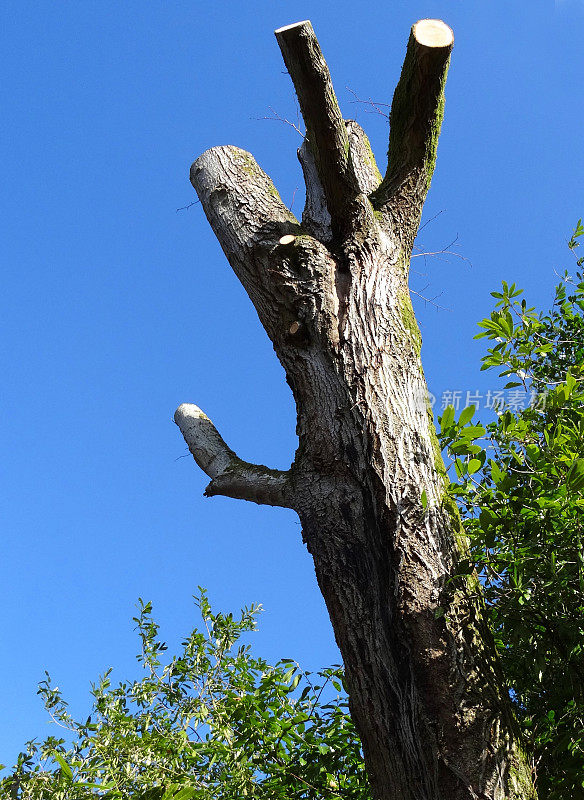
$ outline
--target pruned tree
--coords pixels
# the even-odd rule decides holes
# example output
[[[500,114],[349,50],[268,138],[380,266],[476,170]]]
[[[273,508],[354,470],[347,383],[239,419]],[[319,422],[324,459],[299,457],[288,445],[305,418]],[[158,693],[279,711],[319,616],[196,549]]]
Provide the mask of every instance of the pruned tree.
[[[356,122],[343,120],[325,61],[309,20],[281,28],[275,34],[295,89],[306,127],[306,137],[298,153],[306,184],[306,204],[300,223],[283,203],[272,183],[250,154],[232,146],[210,148],[191,165],[191,181],[229,262],[249,296],[283,366],[296,403],[299,448],[288,472],[244,462],[228,447],[208,417],[196,405],[181,404],[174,417],[197,463],[211,479],[205,495],[222,495],[296,510],[344,662],[352,716],[360,736],[373,793],[377,800],[464,800],[535,797],[530,764],[524,755],[477,592],[476,578],[450,580],[467,547],[456,508],[445,493],[445,477],[420,358],[421,339],[408,291],[408,270],[414,241],[434,167],[444,105],[444,88],[453,42],[452,30],[440,20],[421,20],[412,27],[402,72],[391,106],[388,163],[384,178],[378,170],[366,135]]]

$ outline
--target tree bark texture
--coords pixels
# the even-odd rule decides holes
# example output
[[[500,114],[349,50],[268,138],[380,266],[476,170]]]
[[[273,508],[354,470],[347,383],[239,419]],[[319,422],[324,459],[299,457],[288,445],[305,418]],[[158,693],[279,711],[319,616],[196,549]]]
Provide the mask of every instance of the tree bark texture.
[[[275,32],[308,130],[299,154],[306,183],[306,203],[301,222],[285,207],[271,181],[249,153],[232,146],[212,148],[192,164],[191,181],[228,260],[248,294],[284,368],[296,402],[299,445],[291,470],[282,472],[240,461],[197,406],[182,404],[174,416],[196,461],[212,479],[206,492],[296,509],[344,661],[352,715],[359,733],[374,797],[378,800],[457,800],[535,798],[530,767],[521,747],[473,578],[449,581],[466,546],[457,510],[444,491],[444,474],[420,358],[421,339],[408,291],[408,271],[413,243],[433,171],[444,103],[444,87],[453,39],[451,30],[440,21],[423,20],[413,27],[391,110],[388,167],[382,179],[364,131],[354,122],[343,120],[321,50],[308,20]]]

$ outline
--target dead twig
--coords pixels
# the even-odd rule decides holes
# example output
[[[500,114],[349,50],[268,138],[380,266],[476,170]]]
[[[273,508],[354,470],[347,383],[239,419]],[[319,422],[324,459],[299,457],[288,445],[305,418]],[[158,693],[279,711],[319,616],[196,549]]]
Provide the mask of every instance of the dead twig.
[[[262,120],[278,121],[286,124],[291,127],[292,127],[303,139],[305,135],[299,126],[300,124],[299,119],[297,124],[280,115],[275,111],[273,107],[269,106],[268,109],[271,113],[271,116],[256,117],[255,119]]]
[[[458,233],[455,238],[450,243],[440,250],[432,251],[422,251],[422,250],[421,246],[414,245],[414,249],[420,250],[420,252],[412,254],[412,258],[421,257],[425,259],[428,257],[434,257],[447,262],[451,260],[448,258],[439,258],[442,256],[452,256],[466,262],[472,267],[472,263],[471,260],[455,250],[451,249],[458,241]]]
[[[452,312],[452,309],[441,305],[435,302],[437,298],[442,296],[443,292],[439,293],[432,298],[428,298],[416,291],[410,288],[410,292],[420,298],[424,303],[433,305],[437,310],[440,310]],[[428,283],[427,285],[420,291],[425,291],[428,287]]]
[[[176,213],[177,212],[188,209],[194,205],[198,204],[201,200],[197,200],[193,201],[187,205],[176,209]]]
[[[434,221],[438,217],[445,212],[445,209],[442,209],[435,214],[427,220],[424,224],[420,226],[418,230],[418,234],[428,225]]]
[[[382,116],[388,120],[389,120],[389,112],[382,111],[382,108],[390,108],[392,104],[378,102],[371,99],[365,100],[359,98],[355,91],[350,88],[351,87],[345,86],[346,90],[350,92],[354,96],[355,100],[348,102],[354,103],[358,103],[363,105],[370,106],[370,108],[364,110],[368,113],[375,113]]]

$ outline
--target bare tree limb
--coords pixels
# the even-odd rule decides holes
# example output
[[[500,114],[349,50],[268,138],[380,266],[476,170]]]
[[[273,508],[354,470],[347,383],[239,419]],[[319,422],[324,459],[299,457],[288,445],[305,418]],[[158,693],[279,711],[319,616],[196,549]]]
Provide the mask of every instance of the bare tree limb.
[[[381,185],[375,195],[374,202],[377,207],[389,204],[393,213],[409,230],[409,236],[415,233],[434,169],[438,142],[444,109],[444,89],[454,38],[452,31],[443,21],[424,19],[416,23],[412,28],[400,79],[395,91],[390,112],[390,130],[387,171]]]
[[[352,170],[359,189],[363,193],[368,195],[378,188],[382,180],[368,137],[362,127],[354,120],[345,120],[349,143],[349,150]]]
[[[269,313],[276,295],[282,299],[290,295],[289,275],[284,265],[278,270],[279,261],[273,258],[272,254],[283,235],[300,233],[299,222],[283,202],[269,177],[257,164],[252,155],[234,146],[210,148],[192,164],[190,177],[211,226],[230,264],[254,303],[262,321],[266,325],[265,313]],[[271,295],[269,304],[264,299],[268,260],[272,271],[270,275]],[[271,312],[275,324],[282,309],[278,306]]]
[[[350,201],[360,192],[351,168],[348,135],[333,87],[329,70],[309,20],[298,23],[280,28],[275,33],[286,66],[294,85],[307,131],[307,136],[332,222],[333,232],[342,230]]]
[[[191,167],[191,181],[199,197],[208,220],[230,264],[254,304],[261,322],[274,343],[290,337],[290,328],[295,321],[303,321],[303,328],[314,336],[329,335],[329,329],[336,326],[336,297],[326,287],[335,268],[334,262],[327,248],[301,228],[296,218],[283,202],[269,177],[260,168],[250,154],[236,147],[225,146],[210,149],[201,155]],[[318,298],[318,314],[315,307]]]
[[[209,418],[196,405],[182,403],[175,413],[174,418],[197,464],[211,479],[205,491],[206,496],[222,495],[273,506],[293,507],[293,495],[290,478],[290,471],[280,471],[242,461],[227,445]]]
[[[225,248],[238,250],[256,246],[258,234],[271,225],[279,229],[284,225],[298,225],[297,220],[282,201],[269,176],[260,168],[251,154],[234,146],[213,147],[205,152],[191,165],[190,179],[211,225],[232,265],[230,255]],[[276,241],[282,233],[275,237]]]
[[[411,258],[422,257],[426,260],[426,257],[434,257],[447,262],[451,259],[445,257],[447,256],[451,256],[468,263],[472,267],[472,263],[470,259],[452,248],[458,243],[458,233],[453,240],[442,248],[434,251],[423,251],[421,246],[414,245],[414,250],[418,250],[421,251],[412,254]]]
[[[332,240],[331,219],[313,155],[306,138],[297,153],[303,172],[306,188],[306,202],[302,217],[303,226],[316,238],[325,244]],[[368,137],[359,124],[353,120],[345,120],[345,124],[349,146],[349,155],[353,174],[360,192],[369,195],[378,187],[382,179],[376,163]]]
[[[306,201],[302,216],[302,224],[311,234],[325,244],[330,242],[332,238],[331,220],[322,186],[319,177],[311,148],[305,138],[297,153],[298,159],[302,168],[306,190]]]

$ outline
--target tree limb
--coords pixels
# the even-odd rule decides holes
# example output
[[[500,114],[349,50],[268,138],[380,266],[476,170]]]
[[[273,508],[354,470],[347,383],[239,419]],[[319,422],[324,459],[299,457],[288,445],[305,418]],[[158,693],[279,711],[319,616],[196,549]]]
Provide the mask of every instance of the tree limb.
[[[318,174],[312,151],[306,138],[297,152],[298,159],[301,165],[306,189],[306,201],[302,216],[302,226],[320,241],[326,244],[332,240],[331,218],[328,210],[324,193]]]
[[[278,247],[280,239],[286,235],[298,235],[301,231],[298,221],[282,201],[269,176],[260,168],[251,154],[234,146],[222,146],[207,150],[192,165],[190,175],[191,182],[197,193],[209,222],[231,266],[254,304],[263,324],[273,331],[277,331],[283,306],[290,306],[292,291],[286,264],[275,256],[274,250]]]
[[[261,465],[256,465],[241,460],[227,445],[209,418],[196,405],[184,403],[175,411],[174,420],[180,429],[187,445],[197,464],[211,479],[205,491],[206,496],[221,495],[274,506],[293,507],[293,496],[290,471],[273,470]]]
[[[275,33],[286,66],[294,85],[307,131],[307,136],[331,217],[333,233],[341,232],[350,202],[360,191],[351,168],[348,135],[333,87],[329,70],[310,22],[308,20],[280,28]]]
[[[276,243],[283,234],[298,228],[298,221],[282,201],[269,176],[260,168],[251,154],[235,146],[213,147],[205,152],[191,165],[190,180],[200,200],[205,213],[230,263],[242,281],[240,261],[250,254],[260,243]]]
[[[349,142],[351,167],[360,191],[367,195],[375,191],[380,185],[382,178],[376,163],[368,137],[362,127],[354,120],[345,120]]]
[[[302,224],[313,236],[326,244],[332,240],[331,219],[313,155],[306,137],[297,153],[303,172],[306,188],[306,202],[302,217]],[[376,164],[369,140],[361,126],[355,120],[344,120],[348,138],[351,169],[360,192],[369,195],[378,187],[382,179]]]
[[[412,28],[400,79],[394,94],[390,115],[390,130],[387,171],[381,185],[372,198],[377,208],[388,205],[393,214],[399,216],[399,222],[415,234],[434,169],[438,141],[444,112],[444,89],[454,38],[452,30],[442,21],[426,19],[418,21]]]

